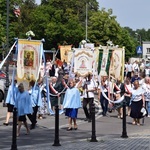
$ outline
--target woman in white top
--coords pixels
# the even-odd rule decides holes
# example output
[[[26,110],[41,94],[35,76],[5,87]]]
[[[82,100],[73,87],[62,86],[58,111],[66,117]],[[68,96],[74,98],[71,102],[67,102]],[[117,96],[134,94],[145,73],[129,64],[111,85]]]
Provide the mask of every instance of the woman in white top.
[[[148,117],[150,117],[150,77],[145,77],[145,81],[142,86],[142,87],[145,91],[144,96],[146,104],[146,107],[148,111]]]
[[[132,95],[131,100],[131,110],[130,117],[134,118],[133,119],[133,120],[132,124],[136,125],[134,124],[140,125],[140,119],[143,117],[141,111],[142,107],[145,107],[144,92],[143,88],[139,86],[139,82],[140,81],[136,80],[134,82],[134,87],[132,91],[131,92],[131,97]]]

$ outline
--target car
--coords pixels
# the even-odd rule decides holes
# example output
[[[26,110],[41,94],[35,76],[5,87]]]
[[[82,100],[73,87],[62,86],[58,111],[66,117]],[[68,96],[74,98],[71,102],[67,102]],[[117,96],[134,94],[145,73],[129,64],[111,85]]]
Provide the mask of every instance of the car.
[[[6,78],[6,73],[4,71],[0,70],[0,79]]]

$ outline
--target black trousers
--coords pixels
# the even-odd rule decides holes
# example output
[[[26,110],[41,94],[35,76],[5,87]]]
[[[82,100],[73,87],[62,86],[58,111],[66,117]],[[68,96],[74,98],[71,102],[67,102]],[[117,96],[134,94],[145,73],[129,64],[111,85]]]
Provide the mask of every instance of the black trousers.
[[[133,72],[128,72],[127,75],[127,77],[131,79],[131,73]]]
[[[36,117],[37,119],[37,116],[38,106],[34,106],[36,107],[33,107],[33,114],[29,114],[27,115],[32,124],[33,127],[35,127],[35,125],[37,122]]]
[[[91,119],[91,108],[93,107],[91,107],[94,100],[94,98],[83,98],[83,108],[86,118]],[[87,105],[89,104],[89,110],[87,106]]]

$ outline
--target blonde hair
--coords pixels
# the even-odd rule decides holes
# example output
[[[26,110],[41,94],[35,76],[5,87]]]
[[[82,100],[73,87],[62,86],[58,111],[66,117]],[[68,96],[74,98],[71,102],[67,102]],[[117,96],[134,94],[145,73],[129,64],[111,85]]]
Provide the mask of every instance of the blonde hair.
[[[74,79],[70,79],[69,82],[70,84],[72,81],[74,87],[76,85],[76,81]]]

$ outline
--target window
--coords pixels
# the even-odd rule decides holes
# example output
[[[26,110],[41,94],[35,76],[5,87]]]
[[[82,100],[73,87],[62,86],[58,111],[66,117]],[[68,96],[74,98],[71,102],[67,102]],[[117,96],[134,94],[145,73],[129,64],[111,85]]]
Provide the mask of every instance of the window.
[[[150,48],[147,48],[147,53],[150,54]]]

